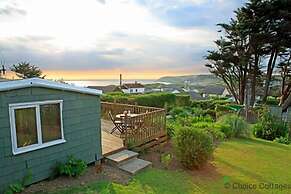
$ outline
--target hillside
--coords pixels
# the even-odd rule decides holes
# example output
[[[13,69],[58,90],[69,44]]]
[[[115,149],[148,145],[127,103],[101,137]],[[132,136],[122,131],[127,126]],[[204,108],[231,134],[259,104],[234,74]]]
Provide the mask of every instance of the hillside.
[[[170,76],[162,77],[157,80],[157,82],[165,82],[173,84],[184,84],[186,80],[187,81],[188,81],[190,85],[195,86],[199,86],[218,85],[223,85],[223,84],[222,80],[218,78],[214,75],[210,74],[206,75],[194,75],[176,76]]]

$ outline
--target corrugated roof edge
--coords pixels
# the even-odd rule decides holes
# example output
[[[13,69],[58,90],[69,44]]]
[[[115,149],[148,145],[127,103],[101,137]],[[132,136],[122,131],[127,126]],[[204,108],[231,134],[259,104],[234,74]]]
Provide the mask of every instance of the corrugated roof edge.
[[[101,95],[102,93],[102,91],[100,90],[92,89],[81,87],[75,86],[68,84],[53,81],[37,78],[29,78],[31,79],[15,80],[16,81],[2,82],[0,84],[0,91],[6,91],[19,89],[31,87],[39,87],[55,89],[67,91],[69,91],[81,93],[93,95]]]

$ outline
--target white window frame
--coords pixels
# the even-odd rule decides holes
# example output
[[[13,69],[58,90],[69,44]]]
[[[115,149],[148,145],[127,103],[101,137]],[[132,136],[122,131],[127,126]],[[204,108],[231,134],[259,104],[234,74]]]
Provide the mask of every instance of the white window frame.
[[[51,100],[49,101],[40,101],[23,103],[9,104],[10,125],[11,131],[12,152],[14,156],[15,155],[40,149],[59,144],[67,142],[64,138],[63,123],[63,118],[62,114],[63,110],[63,100]],[[37,144],[33,144],[28,146],[18,148],[17,145],[16,127],[15,120],[15,110],[19,109],[23,109],[24,108],[35,108],[36,110],[36,114],[37,138]],[[40,106],[43,105],[48,105],[50,104],[59,104],[60,108],[61,138],[62,139],[55,140],[48,142],[43,143],[42,138],[41,120],[40,113]]]

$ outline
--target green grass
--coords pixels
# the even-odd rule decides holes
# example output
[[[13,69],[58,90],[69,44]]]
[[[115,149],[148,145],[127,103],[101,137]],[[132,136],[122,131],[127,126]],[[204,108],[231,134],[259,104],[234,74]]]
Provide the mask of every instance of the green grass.
[[[81,187],[70,188],[65,190],[61,190],[54,193],[55,194],[98,193],[105,194],[109,193],[126,194],[152,193],[163,194],[172,194],[181,193],[185,194],[204,193],[218,194],[249,193],[291,193],[291,185],[289,190],[282,191],[274,189],[259,189],[260,183],[270,183],[291,184],[291,151],[291,147],[288,146],[256,139],[237,139],[231,141],[225,142],[220,145],[215,152],[213,162],[204,169],[197,171],[190,172],[180,171],[175,171],[156,169],[150,169],[136,175],[128,186],[107,182],[97,182]],[[256,190],[246,189],[239,189],[225,188],[225,183],[227,183],[232,187],[233,183],[248,184],[253,184],[257,186]]]

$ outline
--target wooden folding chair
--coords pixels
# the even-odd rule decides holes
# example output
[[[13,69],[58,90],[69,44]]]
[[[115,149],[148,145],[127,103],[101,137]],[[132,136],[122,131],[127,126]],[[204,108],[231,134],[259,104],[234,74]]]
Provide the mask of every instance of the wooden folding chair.
[[[114,129],[113,127],[110,133],[111,133],[111,134],[115,132],[117,129],[121,134],[123,133],[125,129],[124,126],[124,122],[122,120],[118,120],[114,119],[114,118],[111,112],[109,112],[109,116],[114,125]]]

